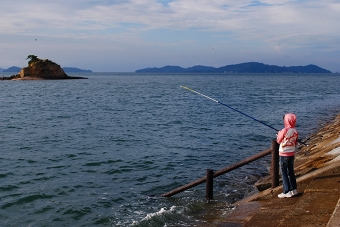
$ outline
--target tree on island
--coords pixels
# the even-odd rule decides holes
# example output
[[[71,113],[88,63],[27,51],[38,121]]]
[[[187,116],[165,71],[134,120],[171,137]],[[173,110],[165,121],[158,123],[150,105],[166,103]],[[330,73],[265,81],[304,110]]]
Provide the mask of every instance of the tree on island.
[[[29,60],[28,65],[29,66],[33,63],[39,61],[40,60],[37,56],[33,55],[27,55],[29,56],[25,59],[28,60]]]

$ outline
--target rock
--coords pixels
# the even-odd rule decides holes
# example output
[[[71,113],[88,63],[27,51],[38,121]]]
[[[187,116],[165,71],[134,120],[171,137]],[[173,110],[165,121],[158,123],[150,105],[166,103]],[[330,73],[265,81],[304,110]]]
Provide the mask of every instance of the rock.
[[[42,60],[38,58],[34,61],[33,62],[29,62],[29,66],[28,67],[24,67],[19,73],[21,79],[28,78],[32,78],[51,79],[85,79],[87,78],[77,77],[71,77],[67,75],[61,67],[57,64],[47,59],[43,60]]]
[[[9,77],[4,77],[3,75],[0,79],[1,80],[15,80],[20,78],[20,75],[13,75]]]
[[[26,58],[29,59],[28,66],[29,67],[25,67],[20,70],[19,74],[10,76],[11,77],[4,77],[0,78],[0,80],[42,80],[47,79],[51,80],[68,79],[88,79],[84,77],[72,77],[67,75],[61,67],[57,64],[47,59],[43,60],[34,55],[30,55]]]
[[[57,79],[61,79],[67,77],[65,73],[58,64],[48,60],[39,60],[37,61],[32,63],[27,67],[23,68],[19,73],[19,74],[21,78],[28,77],[38,77],[48,79],[54,78]]]
[[[254,184],[256,188],[260,191],[263,191],[271,187],[271,176],[266,176],[260,179]]]

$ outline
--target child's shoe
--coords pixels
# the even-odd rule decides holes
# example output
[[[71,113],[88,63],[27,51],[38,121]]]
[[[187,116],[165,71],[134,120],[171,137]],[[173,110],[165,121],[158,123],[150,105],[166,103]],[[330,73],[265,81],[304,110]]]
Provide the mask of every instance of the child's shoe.
[[[278,194],[278,197],[281,198],[289,198],[293,196],[291,192],[289,191],[290,192]]]

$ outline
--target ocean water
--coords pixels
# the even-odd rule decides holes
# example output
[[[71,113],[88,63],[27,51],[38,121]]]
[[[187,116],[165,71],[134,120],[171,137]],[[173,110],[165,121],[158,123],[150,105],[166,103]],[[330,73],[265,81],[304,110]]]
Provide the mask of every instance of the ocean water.
[[[166,199],[160,195],[204,176],[207,169],[219,170],[270,147],[276,131],[221,105],[180,87],[184,85],[233,107],[275,128],[282,129],[282,116],[287,112],[295,112],[298,117],[297,125],[301,139],[306,138],[340,111],[340,74],[262,74],[176,74],[92,73],[69,75],[86,76],[88,80],[36,81],[0,81],[0,226],[180,226],[212,226],[218,217],[225,215],[233,209],[230,204],[255,191],[253,184],[262,176],[268,174],[269,158],[265,158],[214,179],[214,200],[209,203],[205,200],[205,184],[201,185]]]

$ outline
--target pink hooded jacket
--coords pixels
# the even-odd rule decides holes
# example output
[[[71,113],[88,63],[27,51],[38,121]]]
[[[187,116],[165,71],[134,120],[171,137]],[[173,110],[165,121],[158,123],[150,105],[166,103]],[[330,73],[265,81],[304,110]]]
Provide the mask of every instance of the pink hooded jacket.
[[[279,155],[282,156],[294,156],[294,151],[295,153],[298,137],[298,133],[295,127],[296,121],[296,115],[291,113],[287,113],[284,117],[284,124],[285,128],[278,132],[277,139],[276,139],[279,144],[280,144],[279,151]]]

